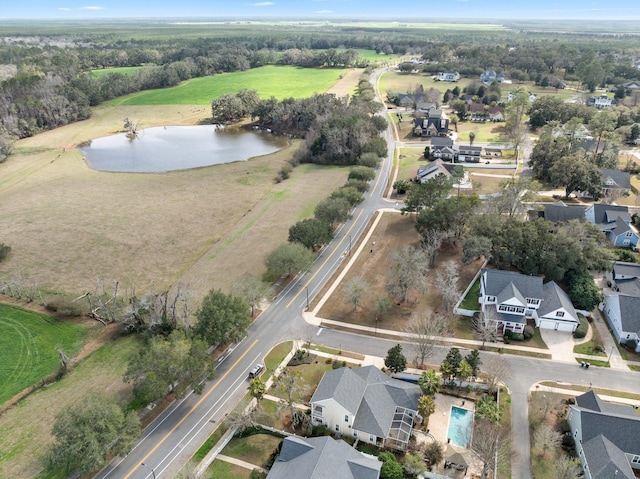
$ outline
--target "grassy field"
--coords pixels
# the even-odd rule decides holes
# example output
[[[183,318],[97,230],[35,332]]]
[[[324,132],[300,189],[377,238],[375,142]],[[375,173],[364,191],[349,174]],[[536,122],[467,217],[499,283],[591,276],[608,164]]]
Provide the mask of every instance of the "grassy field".
[[[225,73],[188,80],[175,87],[138,92],[112,100],[111,105],[209,105],[213,99],[225,94],[237,92],[242,89],[256,89],[262,98],[268,98],[274,96],[279,99],[292,97],[297,98],[305,98],[317,93],[323,93],[333,86],[348,70],[344,69],[309,69],[286,66],[266,66],[241,72]]]
[[[82,346],[85,330],[82,326],[67,321],[63,321],[21,308],[0,304],[0,364],[4,365],[0,369],[0,405],[14,396],[57,370],[59,363],[58,349],[62,349],[69,357],[73,357]]]
[[[249,479],[251,471],[242,467],[217,459],[216,459],[207,470],[207,479]]]
[[[1,264],[4,275],[19,271],[23,277],[54,290],[77,292],[93,290],[97,278],[120,281],[123,287],[134,287],[141,292],[164,288],[179,281],[190,286],[198,299],[212,288],[228,289],[243,274],[262,274],[264,255],[287,239],[288,228],[303,216],[311,214],[317,202],[346,181],[347,170],[343,168],[302,165],[294,170],[289,180],[274,184],[276,173],[297,147],[297,141],[279,152],[248,161],[162,174],[127,174],[99,172],[89,169],[74,144],[121,130],[123,117],[138,119],[141,126],[196,124],[208,115],[207,109],[181,106],[119,107],[102,106],[96,109],[93,118],[16,142],[16,154],[0,165],[0,201],[3,205],[0,227],[2,241],[12,246],[12,254]]]
[[[0,416],[0,477],[5,478],[15,477],[30,478],[39,476],[42,469],[42,458],[46,448],[51,441],[50,432],[56,415],[70,405],[93,393],[117,397],[121,404],[127,404],[131,397],[131,386],[123,384],[122,379],[129,356],[139,344],[136,338],[130,336],[107,344],[84,359],[62,380],[32,394]]]
[[[117,67],[101,69],[94,70],[90,71],[93,76],[99,78],[107,75],[113,73],[118,73],[127,75],[135,72],[139,70],[144,67],[138,66],[132,66],[130,67]]]
[[[269,434],[258,434],[241,438],[234,437],[224,449],[223,454],[242,460],[261,467],[265,466],[271,454],[278,446],[282,442],[282,438],[277,437]]]

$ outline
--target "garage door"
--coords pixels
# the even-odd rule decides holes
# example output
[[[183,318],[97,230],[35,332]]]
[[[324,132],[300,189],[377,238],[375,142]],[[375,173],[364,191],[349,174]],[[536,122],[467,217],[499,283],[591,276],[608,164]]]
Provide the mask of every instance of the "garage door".
[[[546,319],[540,319],[539,327],[541,328],[555,330],[570,332],[574,331],[574,324],[561,321],[557,321]]]

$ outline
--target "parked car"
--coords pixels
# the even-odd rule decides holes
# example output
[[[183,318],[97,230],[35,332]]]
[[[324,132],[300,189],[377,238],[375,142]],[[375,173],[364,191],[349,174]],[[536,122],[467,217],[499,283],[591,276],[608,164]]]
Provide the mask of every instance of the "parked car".
[[[263,364],[256,364],[251,370],[249,373],[249,379],[252,379],[260,376],[264,369],[265,368]]]

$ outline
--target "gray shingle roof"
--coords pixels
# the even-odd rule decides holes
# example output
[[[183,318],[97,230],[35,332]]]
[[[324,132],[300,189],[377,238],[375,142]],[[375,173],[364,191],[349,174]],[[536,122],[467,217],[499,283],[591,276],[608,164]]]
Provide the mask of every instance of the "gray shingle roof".
[[[486,274],[485,290],[487,295],[499,297],[498,296],[511,282],[524,298],[532,298],[543,299],[543,282],[541,277],[534,276],[530,276],[519,273],[500,270],[486,269],[483,272],[483,278]]]
[[[526,299],[520,292],[512,282],[509,282],[497,296],[497,303],[502,303],[512,298],[516,298],[522,305],[526,307]]]
[[[544,218],[550,222],[567,221],[575,219],[585,219],[585,208],[580,206],[568,206],[565,204],[561,202],[549,205],[545,205],[544,214]]]
[[[558,286],[553,280],[543,285],[543,300],[538,310],[538,316],[543,316],[556,310],[563,308],[568,312],[571,317],[577,320],[577,314],[571,301],[567,293]],[[565,316],[564,320],[569,320]]]
[[[328,436],[305,438],[293,436],[284,439],[280,455],[274,463],[267,477],[269,479],[287,479],[294,478],[317,479],[378,479],[382,463],[375,458],[362,454],[341,440],[335,440]]]
[[[640,297],[624,295],[618,295],[621,314],[621,326],[623,331],[640,333]]]
[[[611,414],[616,414],[622,416],[628,416],[632,418],[637,418],[639,417],[631,406],[623,404],[619,404],[610,402],[602,401],[596,393],[592,391],[590,391],[580,396],[576,397],[576,404],[585,409],[597,412],[601,412]]]
[[[613,169],[602,168],[601,171],[604,185],[609,178],[620,188],[624,188],[629,189],[631,185],[630,182],[630,172],[625,172],[617,169]]]
[[[592,479],[635,479],[633,471],[624,453],[603,435],[599,435],[582,444],[586,460]]]
[[[614,280],[618,276],[622,275],[640,278],[640,264],[626,262],[616,261],[613,266]]]
[[[311,400],[311,404],[332,398],[355,416],[353,425],[354,429],[381,437],[387,437],[397,406],[417,411],[417,404],[421,393],[420,386],[391,378],[374,366],[367,366],[353,369],[342,368],[325,373]]]
[[[640,297],[640,278],[634,278],[631,279],[616,280],[616,288],[621,294],[631,296]]]
[[[445,137],[432,137],[431,140],[431,148],[434,149],[440,148],[448,146],[448,147],[452,147],[453,145],[453,141],[451,138]]]
[[[594,216],[595,224],[600,225],[608,223],[612,221],[617,216],[626,215],[630,219],[627,206],[610,205],[605,202],[601,202],[593,205]]]
[[[613,413],[584,410],[581,413],[582,437],[583,443],[588,441],[601,434],[608,438],[611,442],[624,451],[629,454],[633,454],[640,455],[640,441],[637,440],[640,435],[640,417],[636,413],[635,417]]]

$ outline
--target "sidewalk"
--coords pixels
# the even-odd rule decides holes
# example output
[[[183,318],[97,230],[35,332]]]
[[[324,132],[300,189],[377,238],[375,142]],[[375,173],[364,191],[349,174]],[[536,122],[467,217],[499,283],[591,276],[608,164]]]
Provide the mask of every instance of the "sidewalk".
[[[217,459],[251,470],[257,469],[265,473],[269,472],[261,467],[260,467],[245,461],[230,457],[222,454],[218,454]]]
[[[577,396],[584,394],[586,391],[575,390],[558,387],[545,386],[543,385],[535,384],[530,387],[530,392],[537,391],[551,392],[568,395]],[[615,396],[605,395],[598,393],[598,397],[607,402],[613,402],[621,404],[626,404],[632,406],[640,407],[640,400]]]

